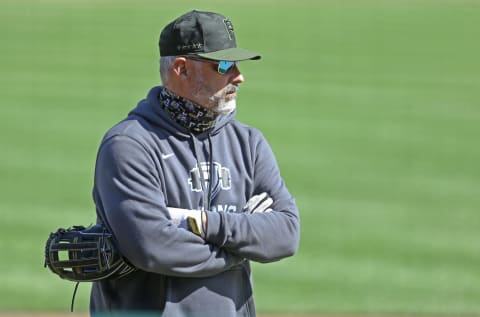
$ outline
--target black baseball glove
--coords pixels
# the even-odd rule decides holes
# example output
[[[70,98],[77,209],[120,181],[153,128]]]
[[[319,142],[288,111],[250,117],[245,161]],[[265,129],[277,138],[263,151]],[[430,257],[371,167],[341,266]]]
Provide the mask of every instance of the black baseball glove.
[[[130,264],[126,260],[118,251],[112,241],[112,236],[103,225],[98,224],[86,228],[82,226],[76,226],[66,229],[60,228],[55,232],[51,233],[46,243],[45,254],[45,267],[48,266],[52,272],[60,276],[61,278],[76,282],[90,282],[105,279],[112,279],[122,277],[132,272],[136,269]]]

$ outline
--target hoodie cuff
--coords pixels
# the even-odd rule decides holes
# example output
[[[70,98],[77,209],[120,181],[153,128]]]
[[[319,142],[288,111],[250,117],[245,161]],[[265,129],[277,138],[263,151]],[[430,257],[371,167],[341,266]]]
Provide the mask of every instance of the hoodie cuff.
[[[224,240],[224,236],[222,228],[224,221],[224,217],[223,213],[219,212],[206,211],[205,214],[207,220],[206,223],[207,223],[205,237],[205,241],[220,247],[224,245],[225,241]]]

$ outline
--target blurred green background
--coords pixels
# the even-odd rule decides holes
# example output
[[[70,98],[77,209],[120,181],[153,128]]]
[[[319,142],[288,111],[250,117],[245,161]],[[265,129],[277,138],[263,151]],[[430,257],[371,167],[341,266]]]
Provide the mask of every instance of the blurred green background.
[[[222,12],[233,20],[239,45],[263,53],[263,61],[240,64],[246,80],[239,94],[238,119],[261,129],[272,145],[289,188],[296,197],[302,216],[302,241],[297,256],[274,264],[254,265],[256,299],[259,312],[480,314],[480,142],[480,1],[305,1],[258,0],[226,1],[1,0],[0,5],[0,152],[0,247],[0,311],[68,311],[74,283],[61,280],[42,267],[44,244],[49,233],[57,228],[77,224],[89,224],[95,221],[91,192],[96,151],[105,130],[121,119],[159,81],[157,39],[162,26],[192,8]],[[87,311],[90,285],[82,284],[77,295],[76,311]]]

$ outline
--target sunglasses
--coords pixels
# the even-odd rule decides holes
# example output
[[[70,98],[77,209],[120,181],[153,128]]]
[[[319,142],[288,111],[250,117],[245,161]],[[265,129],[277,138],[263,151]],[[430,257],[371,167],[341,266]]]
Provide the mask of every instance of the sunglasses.
[[[217,64],[217,72],[222,75],[224,75],[228,73],[233,67],[233,66],[237,65],[237,62],[233,61],[217,61],[203,58],[194,56],[182,56],[182,57],[193,60],[197,61],[213,63],[213,64]]]

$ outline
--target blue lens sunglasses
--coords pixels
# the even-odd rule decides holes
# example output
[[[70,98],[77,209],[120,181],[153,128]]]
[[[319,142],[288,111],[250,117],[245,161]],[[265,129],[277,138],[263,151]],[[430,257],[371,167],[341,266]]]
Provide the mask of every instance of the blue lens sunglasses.
[[[180,56],[182,57],[193,60],[197,61],[213,63],[218,65],[217,68],[217,72],[222,75],[226,74],[232,69],[234,65],[237,65],[237,62],[233,61],[220,61],[212,60],[195,56]]]

